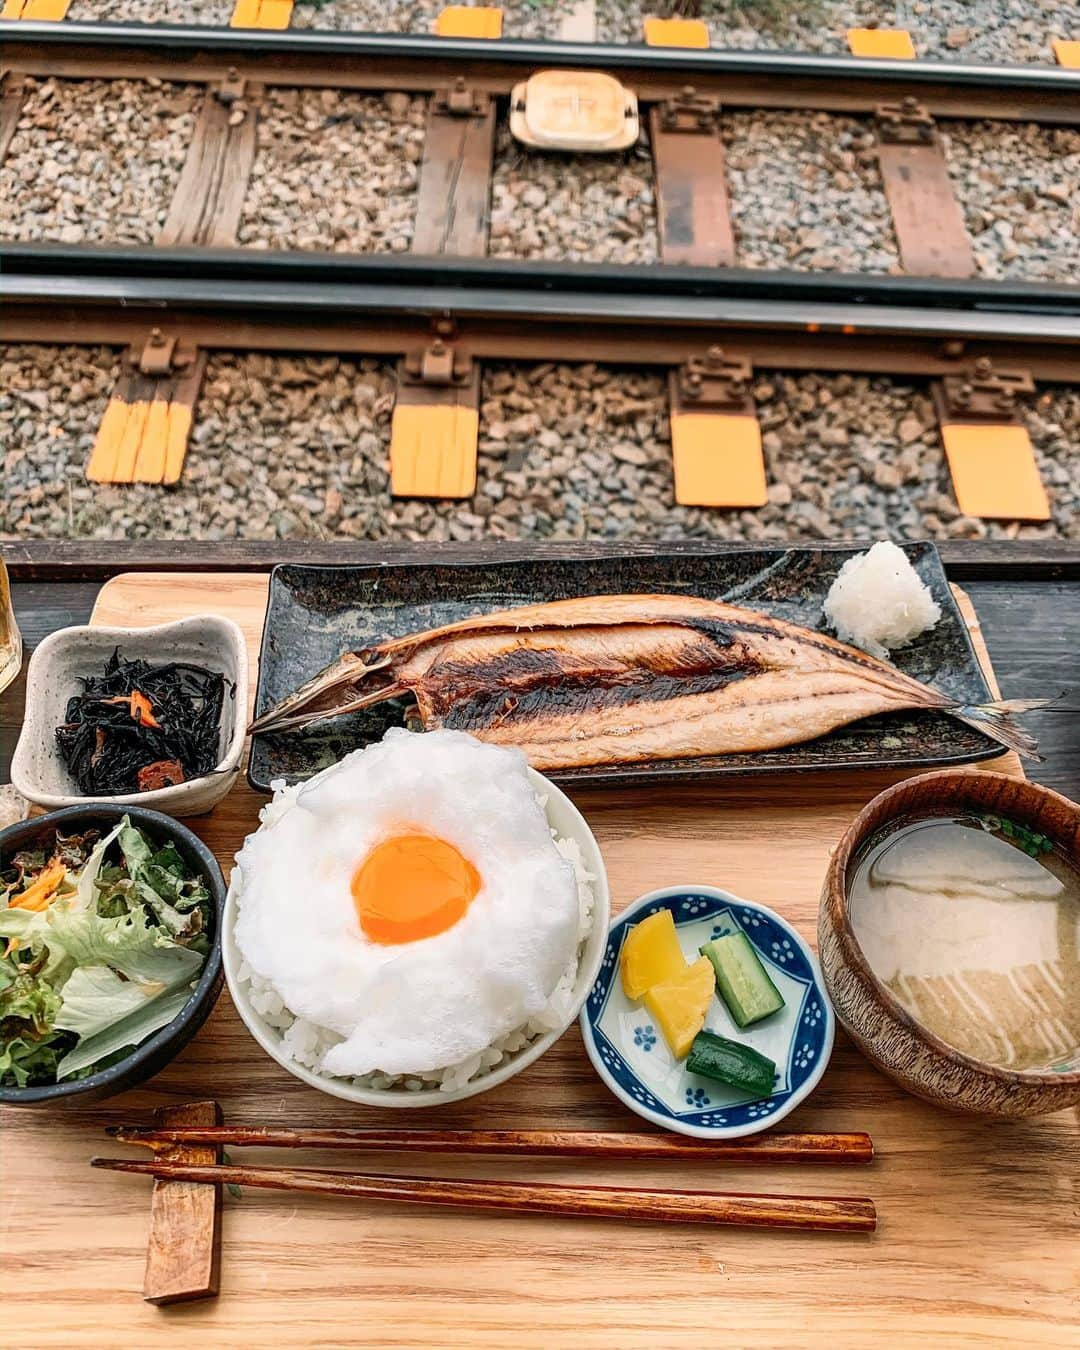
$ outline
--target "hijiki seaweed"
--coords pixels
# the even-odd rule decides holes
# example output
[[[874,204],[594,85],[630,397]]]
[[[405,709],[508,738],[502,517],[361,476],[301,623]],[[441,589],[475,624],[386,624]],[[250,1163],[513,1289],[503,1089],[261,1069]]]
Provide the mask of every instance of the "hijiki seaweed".
[[[219,733],[226,689],[232,698],[236,688],[221,675],[192,664],[176,662],[160,665],[124,659],[116,648],[102,675],[82,678],[83,690],[68,701],[65,723],[55,729],[57,748],[81,792],[89,796],[142,792],[187,781],[212,771],[219,756]]]

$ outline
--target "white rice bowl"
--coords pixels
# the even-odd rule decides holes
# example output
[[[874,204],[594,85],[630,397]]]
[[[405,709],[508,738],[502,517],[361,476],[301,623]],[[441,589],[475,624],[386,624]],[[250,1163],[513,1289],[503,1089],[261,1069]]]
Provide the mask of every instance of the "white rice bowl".
[[[527,771],[560,853],[573,865],[578,882],[579,940],[576,956],[563,974],[542,1013],[463,1062],[432,1073],[393,1076],[377,1072],[355,1077],[335,1077],[317,1069],[329,1048],[340,1039],[334,1032],[292,1014],[273,984],[253,971],[236,945],[235,928],[240,906],[240,869],[232,872],[224,913],[223,962],[230,995],[245,1025],[262,1048],[292,1075],[323,1092],[364,1105],[396,1107],[426,1107],[458,1101],[500,1085],[537,1060],[576,1019],[598,975],[604,952],[610,918],[610,897],[603,860],[591,829],[568,797],[534,769]],[[290,786],[274,782],[275,796],[262,812],[263,821],[289,809],[301,785]]]

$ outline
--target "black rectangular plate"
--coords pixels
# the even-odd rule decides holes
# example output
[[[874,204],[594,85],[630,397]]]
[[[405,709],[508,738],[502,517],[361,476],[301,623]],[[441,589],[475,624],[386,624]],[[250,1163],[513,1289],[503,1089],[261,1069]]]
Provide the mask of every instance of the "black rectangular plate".
[[[821,604],[840,567],[859,547],[750,548],[703,553],[626,554],[602,557],[351,567],[279,565],[272,574],[262,645],[256,707],[259,715],[346,651],[371,646],[384,639],[515,606],[584,595],[655,592],[696,595],[745,606],[816,630],[826,630]],[[556,782],[634,784],[764,772],[928,767],[977,761],[1001,752],[995,741],[942,713],[920,711],[865,719],[810,742],[778,750],[567,770],[550,775]],[[934,628],[894,655],[897,666],[909,675],[965,702],[982,703],[991,696],[933,543],[913,543],[903,547],[942,609],[942,618]],[[303,780],[404,721],[405,702],[383,704],[312,729],[256,736],[252,744],[248,778],[255,789],[268,792],[273,779]]]

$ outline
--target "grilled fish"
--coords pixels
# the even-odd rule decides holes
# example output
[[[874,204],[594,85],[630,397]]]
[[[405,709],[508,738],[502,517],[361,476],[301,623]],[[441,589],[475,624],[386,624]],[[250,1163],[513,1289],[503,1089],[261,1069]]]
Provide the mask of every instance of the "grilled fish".
[[[506,610],[390,640],[344,656],[252,723],[253,733],[300,727],[405,695],[414,697],[420,725],[465,730],[488,742],[520,746],[534,767],[543,770],[765,750],[808,741],[864,717],[894,711],[933,709],[948,713],[1023,755],[1038,758],[1034,741],[1009,715],[1042,704],[1043,700],[965,705],[903,674],[891,665],[827,636],[747,609],[686,595],[616,595],[571,599]]]

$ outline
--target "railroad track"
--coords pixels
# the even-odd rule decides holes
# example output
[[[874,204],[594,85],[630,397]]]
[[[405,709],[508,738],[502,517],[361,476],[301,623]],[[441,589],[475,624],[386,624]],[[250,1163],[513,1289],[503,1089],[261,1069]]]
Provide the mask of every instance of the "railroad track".
[[[949,452],[956,485],[971,514],[1042,520],[1049,510],[1015,418],[1016,398],[1039,380],[1077,380],[1080,363],[1080,287],[979,281],[935,124],[937,118],[1029,119],[1052,125],[1080,125],[1080,71],[790,55],[395,36],[19,22],[4,29],[6,126],[11,127],[26,77],[169,79],[205,85],[203,110],[158,248],[129,250],[7,245],[1,255],[8,340],[103,342],[128,346],[128,365],[89,467],[93,478],[176,480],[207,348],[343,351],[400,357],[400,386],[391,454],[395,491],[408,496],[468,496],[475,482],[478,363],[490,358],[644,363],[670,367],[676,492],[684,504],[754,506],[765,501],[765,468],[747,389],[754,365],[934,376],[947,451],[974,424],[982,452]],[[499,262],[485,258],[495,124],[511,91],[537,68],[604,70],[632,88],[647,111],[656,178],[660,264],[638,268]],[[254,156],[259,101],[269,85],[425,93],[431,97],[417,199],[412,259],[253,252],[210,248],[233,241]],[[812,109],[874,116],[884,184],[907,277],[799,275],[737,270],[718,121],[732,107]]]

